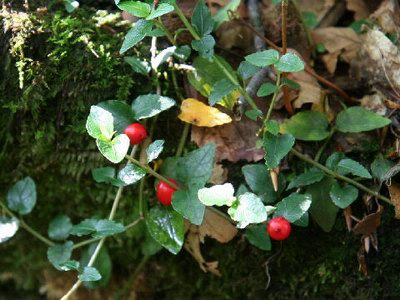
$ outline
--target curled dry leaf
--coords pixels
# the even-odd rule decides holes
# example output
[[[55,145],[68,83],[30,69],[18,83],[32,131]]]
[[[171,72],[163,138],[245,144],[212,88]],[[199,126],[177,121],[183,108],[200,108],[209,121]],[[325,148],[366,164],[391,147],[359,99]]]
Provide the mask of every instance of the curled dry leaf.
[[[188,98],[183,101],[181,105],[181,112],[178,116],[179,119],[185,122],[201,127],[213,127],[229,123],[232,121],[231,117],[214,107],[209,106],[198,100],[193,98]]]
[[[387,185],[390,195],[391,202],[394,204],[395,208],[395,217],[396,219],[400,219],[400,185],[398,184],[392,180],[391,182],[392,183]]]
[[[366,216],[358,223],[354,226],[353,231],[356,234],[360,234],[366,236],[373,234],[376,229],[380,226],[381,220],[381,216],[383,212],[383,207],[382,205],[378,205],[378,207],[377,211]]]
[[[359,263],[359,271],[360,271],[366,276],[368,275],[368,271],[366,262],[365,251],[363,244],[360,248],[360,249],[357,254],[357,258]]]
[[[208,209],[207,208],[202,225],[198,226],[194,225],[189,225],[188,231],[184,247],[194,258],[198,262],[201,269],[205,272],[213,273],[214,275],[221,276],[221,274],[218,268],[218,261],[206,262],[201,252],[200,243],[204,243],[205,236],[208,236],[216,240],[221,243],[226,243],[233,239],[237,235],[238,231],[235,226],[234,226],[225,219],[216,213]]]
[[[304,104],[309,103],[316,104],[320,103],[322,96],[323,91],[322,91],[321,87],[316,79],[308,73],[303,71],[303,72],[294,73],[290,74],[290,79],[296,81],[300,86],[300,90],[298,95],[296,99],[294,100],[293,105],[296,108],[301,108]]]
[[[343,211],[346,224],[348,231],[351,232],[352,228],[353,219],[352,218],[352,211],[351,206],[347,206]]]
[[[387,33],[399,33],[400,21],[400,9],[399,4],[397,0],[384,0],[381,4],[377,10],[369,17],[376,22],[383,31]]]
[[[328,27],[324,28],[320,28],[313,31],[313,38],[316,43],[322,43],[325,47],[329,53],[321,56],[327,69],[330,73],[334,73],[336,69],[337,61],[340,55],[343,59],[343,60],[349,63],[355,58],[360,48],[362,41],[362,37],[358,35],[354,30],[350,28],[336,27]]]
[[[259,127],[257,123],[246,118],[244,118],[239,122],[234,122],[224,125],[212,128],[193,127],[191,138],[199,147],[209,143],[214,143],[216,146],[216,161],[219,162],[225,159],[234,162],[241,160],[253,161],[257,161],[263,158],[264,152],[260,149],[256,148],[257,134]]]

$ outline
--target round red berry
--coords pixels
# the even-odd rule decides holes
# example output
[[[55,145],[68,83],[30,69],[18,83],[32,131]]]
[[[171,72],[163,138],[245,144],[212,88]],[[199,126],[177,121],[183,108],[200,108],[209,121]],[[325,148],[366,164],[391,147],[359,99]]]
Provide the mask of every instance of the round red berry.
[[[272,219],[268,222],[267,229],[267,231],[272,239],[282,241],[280,240],[284,240],[288,238],[291,232],[291,225],[288,220],[283,217],[279,216],[281,217],[276,217]]]
[[[173,195],[176,191],[176,189],[175,189],[166,183],[162,181],[161,181],[157,184],[156,189],[156,195],[160,203],[161,203],[166,206],[167,206],[171,205],[172,201],[172,197]],[[177,182],[175,180],[171,179],[168,180],[170,181],[176,185],[177,185]]]
[[[136,145],[141,143],[147,136],[147,131],[145,127],[142,124],[138,123],[134,123],[132,124],[131,124],[124,129],[124,133],[127,135],[130,140],[130,142],[132,145]]]

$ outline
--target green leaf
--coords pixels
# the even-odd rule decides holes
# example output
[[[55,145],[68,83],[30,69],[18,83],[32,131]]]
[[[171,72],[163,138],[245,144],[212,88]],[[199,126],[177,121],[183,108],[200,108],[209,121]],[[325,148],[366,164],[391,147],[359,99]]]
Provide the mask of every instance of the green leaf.
[[[191,52],[191,48],[187,45],[182,45],[184,46],[179,46],[173,54],[173,56],[179,59],[179,60],[186,61],[190,56]]]
[[[197,188],[192,189],[178,190],[173,194],[172,205],[175,211],[179,213],[193,224],[197,225],[201,225],[204,217],[205,212],[205,208],[204,204],[199,201],[197,194]]]
[[[107,100],[96,105],[102,108],[112,114],[113,118],[113,122],[114,128],[118,133],[123,133],[124,129],[129,125],[135,121],[134,115],[130,107],[127,103],[123,101],[113,100]]]
[[[132,105],[132,109],[135,115],[138,120],[152,117],[170,108],[175,105],[175,100],[168,97],[160,96],[156,94],[148,94],[146,95],[142,95],[138,97],[133,101]]]
[[[245,57],[245,60],[255,66],[262,67],[268,66],[277,63],[279,60],[279,52],[273,49],[269,49],[271,50],[267,50],[251,54]]]
[[[8,207],[13,211],[23,215],[29,214],[33,209],[36,203],[37,197],[36,192],[36,188],[35,183],[31,177],[26,177],[20,180],[10,188],[7,194],[7,199]]]
[[[193,49],[199,52],[199,55],[211,61],[212,61],[214,54],[215,39],[210,35],[205,35],[199,40],[193,40],[191,43]]]
[[[371,165],[371,170],[373,177],[374,177],[381,181],[381,182],[385,180],[385,176],[395,164],[395,163],[389,160],[384,158],[380,156],[375,159]]]
[[[113,141],[108,141],[96,140],[96,143],[98,148],[102,155],[112,162],[114,163],[118,163],[122,161],[127,153],[129,148],[130,142],[128,136],[124,134],[121,134],[116,136],[111,140]]]
[[[146,230],[145,239],[141,244],[141,251],[144,256],[150,256],[154,255],[160,251],[163,247],[151,236],[148,230]]]
[[[342,111],[338,115],[336,119],[336,126],[338,130],[345,133],[349,132],[354,133],[368,131],[386,126],[390,124],[391,120],[387,118],[381,116],[377,114],[362,107],[351,107],[347,109]]]
[[[198,191],[198,198],[204,205],[209,206],[214,206],[212,205],[221,206],[226,205],[230,207],[235,199],[234,195],[235,193],[234,188],[231,183],[226,183],[222,185],[215,185],[209,188],[203,188]]]
[[[183,245],[184,237],[184,220],[182,216],[178,213],[174,211],[171,207],[157,206],[150,209],[146,217],[146,222],[147,228],[152,237],[160,244],[169,251],[174,254],[177,254],[181,249]]]
[[[2,216],[0,216],[0,244],[7,241],[15,235],[18,230],[19,226],[19,222],[18,219],[14,218],[9,218]]]
[[[304,12],[302,12],[304,23],[307,27],[311,29],[315,28],[318,24],[318,20],[316,14],[312,12],[306,11]]]
[[[48,259],[56,269],[61,270],[61,266],[65,263],[70,260],[73,248],[73,242],[71,241],[67,241],[63,244],[57,244],[48,248],[47,253],[47,257]]]
[[[171,4],[165,3],[160,3],[155,10],[154,8],[151,13],[146,18],[146,20],[152,20],[159,17],[169,13],[170,11],[171,13],[174,9],[174,8]]]
[[[157,140],[150,144],[146,150],[147,158],[147,163],[149,163],[154,160],[157,159],[163,150],[165,141],[163,140]]]
[[[133,47],[142,40],[151,32],[153,25],[154,24],[150,21],[146,21],[148,20],[140,19],[142,20],[137,21],[133,28],[129,30],[124,40],[120,50],[120,54],[124,53],[128,50]]]
[[[330,200],[329,192],[334,181],[331,177],[325,177],[322,181],[314,184],[307,187],[306,193],[311,194],[312,198],[312,202],[311,207],[309,211],[311,215],[316,222],[325,232],[329,232],[333,228],[336,219],[336,215],[338,211],[338,207]]]
[[[129,64],[134,72],[141,74],[146,76],[151,71],[151,67],[149,63],[145,61],[143,61],[133,56],[126,56],[125,58],[124,56],[124,61]]]
[[[97,269],[101,276],[101,279],[95,282],[91,281],[83,283],[86,287],[91,288],[103,287],[107,285],[111,277],[112,269],[112,263],[107,247],[103,246],[100,251],[94,264],[93,267]],[[97,247],[97,243],[93,243],[93,244],[89,246],[87,250],[83,252],[79,263],[83,266],[87,266],[89,262]]]
[[[205,0],[199,0],[196,5],[193,11],[193,14],[191,20],[193,26],[200,37],[202,37],[211,33],[214,27],[215,22],[214,21],[209,10],[204,1]]]
[[[145,18],[149,15],[151,10],[151,6],[147,3],[142,2],[138,1],[126,0],[128,1],[120,1],[117,6],[122,10],[126,11],[134,16],[141,18]]]
[[[262,224],[258,224],[256,225],[251,227],[247,227],[245,235],[249,242],[249,243],[258,248],[265,251],[270,251],[272,247],[270,238],[266,230],[266,226]]]
[[[284,85],[285,85],[293,89],[299,89],[301,88],[300,84],[295,81],[289,79],[285,77],[284,76],[281,80],[281,84]]]
[[[238,75],[243,79],[246,80],[250,78],[254,75],[260,70],[261,70],[261,67],[259,67],[255,66],[247,61],[242,61],[239,66],[237,70]]]
[[[280,57],[280,58],[278,62],[274,64],[275,67],[277,71],[284,72],[298,72],[304,70],[304,63],[302,59],[295,54],[290,52],[289,52]]]
[[[83,281],[81,282],[86,282],[97,281],[101,279],[101,276],[97,269],[93,267],[90,267],[86,266],[81,274],[78,275],[79,280]]]
[[[262,111],[258,109],[252,109],[254,110],[249,110],[245,112],[245,115],[250,119],[254,121],[257,121],[257,118],[264,116],[263,115]]]
[[[112,114],[106,110],[98,106],[91,106],[90,113],[87,119],[86,125],[86,129],[89,135],[97,139],[104,141],[108,141],[112,139],[114,128],[113,122],[114,122]]]
[[[229,17],[228,12],[231,11],[233,12],[236,11],[239,6],[241,1],[239,0],[230,0],[228,4],[225,5],[225,6],[218,10],[217,14],[214,16],[213,17],[215,24],[214,28],[215,30],[218,29],[221,24],[229,20]]]
[[[295,142],[295,138],[290,134],[284,134],[276,136],[268,132],[265,132],[263,140],[263,145],[265,153],[265,162],[268,168],[272,169],[278,166],[280,162],[289,152],[292,148]]]
[[[72,228],[72,224],[70,219],[67,215],[63,214],[55,217],[49,224],[48,231],[48,235],[51,239],[56,240],[65,240],[69,235]]]
[[[336,152],[334,153],[328,157],[325,163],[326,167],[327,167],[332,170],[336,171],[337,169],[337,167],[340,161],[344,159],[346,157],[344,153],[340,152]]]
[[[305,186],[321,181],[324,177],[324,172],[317,168],[311,168],[311,169],[296,177],[290,183],[287,189],[297,188],[298,187]]]
[[[124,185],[130,185],[136,183],[146,175],[146,171],[140,167],[130,163],[128,163],[124,168],[119,171],[118,175],[118,179],[122,181]]]
[[[214,163],[216,145],[212,144],[208,144],[198,149],[191,152],[184,157],[180,159],[177,168],[177,178],[179,178],[179,181],[185,184],[185,185],[194,189],[195,187],[202,188],[208,181],[212,174]]]
[[[350,205],[357,199],[358,195],[358,189],[354,187],[351,185],[346,185],[343,187],[336,181],[335,181],[332,186],[329,193],[330,197],[335,204],[337,206],[343,209],[349,206]]]
[[[91,170],[92,176],[95,181],[99,183],[109,183],[113,181],[115,176],[115,169],[111,167],[103,167],[101,168],[96,168]]]
[[[179,163],[182,159],[182,157],[169,157],[165,159],[161,166],[161,168],[160,172],[164,177],[169,178],[178,178],[178,165]]]
[[[228,214],[230,215],[233,220],[238,222],[237,227],[240,228],[245,228],[248,224],[255,223],[259,223],[264,222],[267,218],[267,212],[265,207],[261,199],[256,195],[252,193],[245,193],[238,197],[238,198],[228,210]]]
[[[351,173],[355,176],[357,176],[365,178],[373,178],[370,174],[367,169],[357,162],[351,159],[342,159],[338,164],[338,172],[343,175]]]
[[[67,260],[67,261],[59,266],[61,271],[69,271],[73,270],[78,271],[80,267],[80,263],[78,261],[74,260]]]
[[[311,199],[312,199],[310,194],[292,194],[285,198],[276,204],[276,209],[274,213],[274,217],[278,216],[282,216],[292,223],[297,221],[307,212],[310,207],[312,202]]]
[[[280,127],[279,123],[275,120],[268,120],[265,124],[265,129],[269,132],[274,135],[278,135],[279,133]]]
[[[309,111],[303,111],[305,112],[300,112],[291,117],[289,120],[282,124],[283,131],[291,133],[296,139],[306,141],[320,141],[326,139],[330,133],[328,129],[329,124],[327,119],[325,115],[321,112]]]
[[[73,226],[70,232],[71,235],[82,236],[91,234],[94,238],[110,236],[116,234],[120,233],[125,231],[125,227],[121,224],[111,220],[103,219],[100,220],[96,219],[86,219],[78,224]]]
[[[306,212],[302,215],[300,219],[292,223],[295,225],[301,227],[307,227],[309,223],[309,215],[308,211]]]
[[[262,198],[264,203],[272,203],[276,201],[278,196],[278,193],[274,191],[273,185],[268,170],[266,166],[262,164],[250,164],[242,167],[242,172],[244,175],[246,183],[248,184],[252,191]],[[283,178],[281,174],[278,178],[278,192],[283,191],[284,186]]]
[[[257,96],[259,97],[263,97],[268,96],[273,94],[278,90],[277,86],[271,83],[267,82],[268,83],[263,83],[260,87],[257,92]]]
[[[237,90],[238,86],[237,86],[227,79],[223,79],[218,81],[212,86],[212,91],[208,100],[209,104],[209,105],[213,106],[220,101],[222,101],[224,97],[228,96],[230,94],[235,90]]]

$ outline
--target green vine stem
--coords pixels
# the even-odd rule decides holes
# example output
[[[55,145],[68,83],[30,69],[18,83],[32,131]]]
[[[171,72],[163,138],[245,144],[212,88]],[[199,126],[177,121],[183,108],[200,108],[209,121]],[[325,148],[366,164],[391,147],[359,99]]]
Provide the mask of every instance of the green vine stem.
[[[293,148],[290,152],[302,160],[320,169],[326,173],[327,174],[333,177],[341,180],[350,184],[383,201],[389,204],[393,205],[393,204],[390,199],[382,195],[377,192],[370,189],[356,181],[352,179],[342,175],[338,174],[330,169],[326,167],[314,160],[301,153]]]
[[[18,221],[20,227],[24,229],[32,235],[43,242],[44,243],[49,246],[53,246],[56,244],[55,243],[45,237],[26,223],[25,222],[25,221],[20,218],[19,218],[1,201],[0,200],[0,205],[8,215],[14,218]]]
[[[276,87],[277,87],[274,93],[266,115],[264,121],[264,126],[268,121],[272,113],[273,109],[274,106],[277,99],[278,94],[280,90],[281,86],[280,87],[281,81],[281,73],[278,72],[277,74]]]

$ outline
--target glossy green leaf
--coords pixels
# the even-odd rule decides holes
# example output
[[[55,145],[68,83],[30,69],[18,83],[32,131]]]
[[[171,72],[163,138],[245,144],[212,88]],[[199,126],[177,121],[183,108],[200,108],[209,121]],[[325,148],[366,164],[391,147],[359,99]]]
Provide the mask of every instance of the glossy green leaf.
[[[72,224],[70,218],[66,215],[62,214],[55,217],[49,224],[48,231],[48,235],[51,239],[56,240],[65,240],[69,235],[72,228]]]
[[[208,100],[209,104],[209,105],[213,106],[217,103],[223,100],[223,98],[227,96],[233,92],[235,90],[239,87],[234,84],[228,79],[223,79],[218,81],[213,85],[211,94],[210,95]]]
[[[385,180],[385,176],[395,164],[395,163],[381,156],[380,156],[375,159],[371,165],[371,170],[373,177],[374,177],[381,181],[381,182]]]
[[[250,227],[246,229],[245,235],[249,242],[249,243],[258,248],[265,251],[270,251],[272,247],[270,238],[267,232],[266,227],[264,224],[257,224],[257,225]]]
[[[151,12],[146,18],[146,20],[152,20],[156,18],[160,17],[173,11],[174,9],[174,8],[171,4],[165,3],[159,3],[159,5],[154,9]]]
[[[151,32],[153,25],[154,24],[150,21],[146,21],[148,20],[140,19],[142,20],[137,21],[133,28],[129,30],[127,34],[126,35],[120,50],[120,54],[124,53],[128,50],[133,47],[141,41]]]
[[[134,72],[137,73],[144,75],[148,75],[148,74],[151,70],[150,64],[148,62],[144,61],[141,60],[133,56],[126,56],[125,58],[124,56],[124,61],[129,64]]]
[[[124,1],[120,1],[117,6],[122,10],[126,11],[134,16],[141,18],[145,18],[146,17],[150,14],[151,10],[151,6],[147,3],[142,2],[138,1],[126,0]]]
[[[234,188],[231,183],[226,183],[222,185],[215,185],[209,188],[203,188],[198,191],[198,198],[204,205],[209,206],[214,206],[212,205],[221,206],[226,205],[230,207],[235,199],[234,195],[235,193]]]
[[[339,209],[330,199],[329,192],[334,181],[331,177],[325,177],[322,181],[314,184],[307,187],[306,193],[311,194],[312,198],[312,202],[311,207],[309,211],[311,215],[316,222],[325,232],[329,232],[333,227],[335,223],[337,213]]]
[[[296,114],[283,124],[282,123],[282,127],[284,131],[290,133],[297,139],[307,141],[320,141],[326,139],[330,133],[328,129],[329,124],[327,119],[325,115],[321,112],[309,111],[304,111]]]
[[[260,87],[257,92],[257,96],[259,97],[263,97],[271,95],[275,93],[278,89],[276,85],[268,82],[267,83],[263,83]]]
[[[234,221],[238,222],[237,227],[240,228],[244,228],[248,225],[252,223],[259,223],[264,222],[267,218],[267,212],[265,207],[261,199],[256,195],[252,193],[245,193],[238,197],[238,198],[232,205],[228,210],[228,213]]]
[[[157,140],[150,144],[146,150],[147,158],[147,162],[149,163],[154,160],[157,159],[163,150],[165,141],[163,140]]]
[[[175,105],[175,100],[168,97],[161,96],[156,94],[148,94],[146,95],[142,95],[138,97],[133,101],[132,105],[132,109],[135,115],[138,120],[152,117],[170,108]]]
[[[112,137],[114,129],[113,121],[113,117],[111,113],[104,109],[100,107],[96,106],[91,106],[90,113],[87,119],[86,127],[88,134],[94,138],[99,139],[105,141],[109,141]]]
[[[90,234],[94,238],[110,236],[116,234],[120,233],[125,231],[125,227],[121,224],[111,220],[103,219],[100,220],[96,219],[86,219],[78,224],[73,226],[70,232],[71,235],[81,236]]]
[[[96,143],[98,148],[102,155],[108,159],[110,161],[114,163],[118,163],[122,161],[127,153],[129,148],[130,142],[130,141],[127,135],[123,134],[119,134],[112,139],[112,141],[108,141],[96,140]]]
[[[191,20],[193,26],[200,37],[204,37],[203,36],[211,33],[214,27],[215,22],[212,17],[210,12],[204,1],[205,0],[199,0],[196,5],[193,11],[193,14]]]
[[[366,178],[372,178],[371,174],[370,174],[366,168],[359,163],[351,159],[343,159],[338,163],[337,168],[338,166],[338,172],[343,175],[351,173],[352,175],[361,177]]]
[[[309,209],[312,203],[310,194],[291,194],[276,204],[276,209],[274,213],[274,217],[282,216],[292,223],[298,221]]]
[[[269,49],[271,50],[267,50],[251,54],[245,57],[246,61],[247,61],[252,64],[259,67],[263,67],[275,64],[279,61],[279,52],[273,49]]]
[[[216,145],[212,144],[208,144],[198,149],[191,152],[181,159],[179,161],[177,168],[177,174],[179,181],[185,184],[185,185],[194,189],[195,187],[202,188],[208,181],[212,174],[214,163]]]
[[[111,277],[112,273],[112,263],[107,247],[103,246],[100,251],[94,264],[93,267],[97,269],[101,276],[101,279],[97,281],[88,281],[83,284],[87,287],[92,288],[103,287],[107,285]],[[80,266],[87,266],[97,246],[97,243],[93,243],[93,244],[89,246],[87,250],[83,252],[80,261]]]
[[[213,60],[214,52],[215,41],[214,37],[208,34],[209,35],[205,35],[199,40],[193,40],[191,43],[192,48],[200,53],[199,54],[199,55],[211,61]]]
[[[295,142],[295,138],[290,134],[274,135],[266,131],[263,138],[263,146],[265,153],[265,162],[268,168],[272,169],[278,166],[280,162],[289,152],[292,148]]]
[[[308,211],[304,213],[301,217],[301,218],[294,222],[293,221],[293,225],[295,225],[301,227],[307,227],[309,223],[309,213]]]
[[[73,246],[73,242],[71,241],[67,241],[63,244],[57,244],[48,248],[47,253],[47,257],[48,259],[56,269],[61,270],[61,266],[65,263],[70,260],[72,254]]]
[[[65,271],[69,271],[73,270],[78,271],[80,267],[80,263],[78,261],[74,260],[67,260],[67,261],[60,265],[60,270]]]
[[[336,171],[338,166],[339,162],[345,158],[346,158],[345,154],[341,152],[336,152],[332,154],[331,154],[327,159],[325,163],[326,167],[332,170]]]
[[[171,207],[157,206],[150,209],[146,217],[146,222],[147,228],[152,237],[160,244],[169,251],[174,254],[177,254],[181,249],[183,245],[184,237],[184,220],[182,216],[178,213],[174,211]]]
[[[336,128],[340,131],[345,133],[349,132],[354,133],[373,130],[379,128],[389,125],[392,121],[390,119],[383,117],[377,114],[362,107],[351,107],[347,109],[342,111],[338,115],[336,119]]]
[[[146,175],[146,171],[140,167],[132,164],[128,163],[124,168],[119,171],[118,175],[118,179],[125,185],[130,185],[136,183]]]
[[[334,182],[331,188],[329,193],[330,197],[335,204],[337,206],[343,209],[349,206],[350,205],[357,199],[358,195],[358,189],[349,184],[342,187],[337,181],[335,182]]]
[[[25,177],[12,186],[9,190],[7,194],[7,203],[9,208],[13,211],[23,215],[29,214],[33,209],[36,203],[37,198],[36,189],[35,183],[31,177]]]
[[[16,233],[17,232],[19,227],[19,223],[17,219],[15,218],[9,218],[2,216],[0,216],[0,244],[7,241],[13,237]]]
[[[324,177],[324,172],[317,168],[311,168],[311,169],[299,175],[292,180],[289,185],[288,188],[289,189],[305,186],[321,181]]]
[[[187,189],[181,190],[183,189],[177,191],[173,194],[172,205],[175,211],[179,213],[193,224],[198,225],[202,223],[204,217],[205,211],[205,205],[199,201],[197,194],[197,188],[187,190]]]
[[[90,267],[86,266],[81,274],[78,275],[79,280],[83,281],[81,282],[86,282],[97,281],[101,279],[101,276],[97,269],[93,267]]]
[[[109,101],[104,101],[96,105],[100,107],[112,114],[113,118],[113,122],[114,128],[118,133],[123,133],[124,129],[135,121],[134,115],[130,107],[126,102],[117,100],[107,100]]]
[[[260,70],[261,70],[261,67],[259,67],[255,66],[247,61],[242,61],[239,66],[237,70],[238,75],[243,79],[246,80],[250,78],[254,75]]]
[[[160,251],[163,247],[152,237],[148,231],[147,229],[146,231],[145,239],[141,244],[141,251],[144,256],[150,256],[154,255]]]
[[[252,191],[262,198],[264,203],[272,203],[276,201],[278,196],[278,193],[274,191],[273,185],[271,179],[271,177],[266,166],[262,164],[250,164],[242,167],[242,172],[245,178],[246,182]],[[278,178],[278,184],[279,189],[278,192],[283,190],[284,186],[284,180],[281,174]]]
[[[214,29],[218,29],[221,24],[229,20],[229,16],[228,12],[230,11],[235,12],[239,6],[241,1],[239,0],[230,0],[229,3],[224,6],[218,10],[218,12],[213,17],[215,24]]]
[[[289,52],[281,56],[278,62],[274,64],[276,70],[282,72],[299,72],[303,70],[304,70],[304,63],[302,59],[294,53]]]

